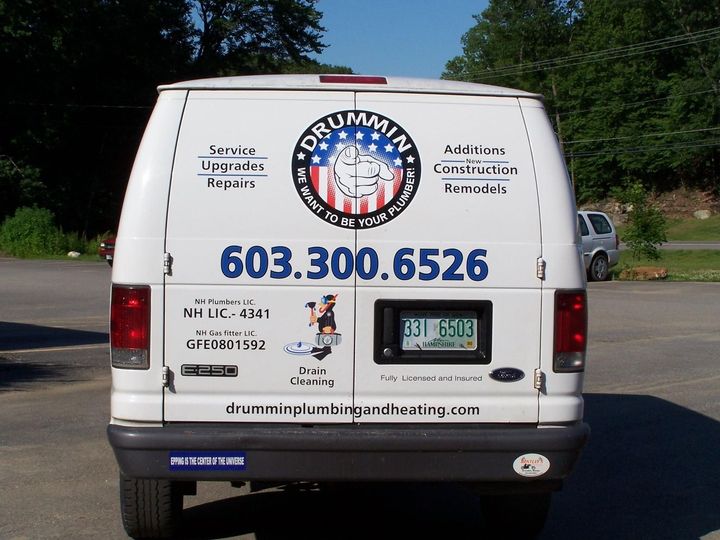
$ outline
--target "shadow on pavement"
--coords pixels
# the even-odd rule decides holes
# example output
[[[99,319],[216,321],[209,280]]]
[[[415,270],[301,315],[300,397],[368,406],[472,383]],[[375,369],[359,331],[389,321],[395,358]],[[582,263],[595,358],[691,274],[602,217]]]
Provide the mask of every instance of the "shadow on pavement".
[[[720,475],[717,470],[720,453],[720,423],[714,419],[656,397],[639,395],[585,394],[585,418],[592,430],[590,440],[575,471],[561,492],[554,497],[553,508],[542,538],[627,539],[647,538],[674,540],[698,539],[720,529]]]
[[[0,357],[0,390],[21,386],[26,383],[41,380],[58,380],[66,370],[61,367],[47,364],[30,363],[14,361],[4,357]]]
[[[105,332],[99,332],[50,327],[19,323],[0,321],[0,351],[6,351],[44,348],[109,343],[109,334]]]
[[[279,540],[293,537],[318,539],[393,538],[434,538],[475,539],[482,538],[483,523],[478,511],[477,498],[457,486],[424,484],[362,484],[357,486],[347,485],[308,491],[294,490],[255,493],[197,506],[185,511],[184,539],[211,539],[253,533],[258,540]]]
[[[586,419],[593,429],[590,441],[576,469],[561,492],[554,494],[550,518],[540,539],[631,539],[644,538],[682,540],[698,539],[720,529],[720,476],[718,472],[718,450],[720,446],[720,422],[659,398],[642,395],[588,394],[586,398]],[[259,492],[191,507],[185,511],[185,538],[212,539],[252,533],[260,540],[294,537],[329,538],[487,538],[476,495],[454,485],[394,484],[364,485],[325,490]]]
[[[0,356],[0,392],[8,390],[21,390],[33,387],[30,383],[42,382],[47,383],[57,382],[68,383],[88,380],[88,370],[85,366],[81,366],[61,361],[54,362],[30,361],[26,358],[15,358],[9,356]]]
[[[54,381],[70,382],[74,380],[86,380],[88,376],[88,365],[83,365],[78,360],[80,353],[75,349],[63,350],[64,347],[90,346],[107,344],[109,340],[108,333],[58,328],[0,321],[0,390],[17,389],[24,387],[28,383],[39,381],[49,382]],[[94,362],[90,367],[96,367]],[[30,352],[35,354],[21,354]]]

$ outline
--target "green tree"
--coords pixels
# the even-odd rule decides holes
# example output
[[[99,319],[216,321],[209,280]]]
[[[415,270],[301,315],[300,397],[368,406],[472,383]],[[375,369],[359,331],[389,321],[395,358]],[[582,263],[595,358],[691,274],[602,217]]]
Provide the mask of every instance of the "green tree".
[[[556,0],[491,0],[486,10],[474,17],[477,22],[462,38],[463,55],[452,59],[447,63],[443,78],[506,86],[543,94],[562,143],[563,137],[561,120],[555,113],[563,98],[562,72],[552,66],[537,66],[536,62],[558,57],[567,53],[572,34],[572,23],[576,15],[576,1],[561,2]]]
[[[318,71],[323,66],[309,59],[307,53],[322,50],[320,16],[312,0],[0,0],[0,66],[6,83],[0,86],[0,186],[3,190],[0,219],[12,213],[18,205],[46,203],[66,230],[78,230],[86,237],[116,227],[125,186],[139,141],[155,100],[157,85],[200,76],[236,75],[252,73]],[[328,66],[328,72],[344,69]]]
[[[321,36],[325,29],[320,24],[321,13],[314,8],[316,0],[195,0],[194,5],[199,17],[199,25],[193,34],[196,47],[193,72],[198,75],[228,75],[250,73],[271,73],[279,71],[288,64],[309,63],[308,53],[320,53],[324,46],[321,42]]]
[[[486,10],[476,18],[477,22],[463,37],[464,54],[449,61],[444,77],[516,87],[546,95],[546,106],[564,149],[579,201],[604,197],[614,187],[621,186],[624,178],[633,177],[655,190],[668,190],[683,185],[720,191],[720,27],[720,3],[701,0],[596,0],[588,1],[546,0],[491,0]]]
[[[596,199],[605,195],[614,187],[621,186],[624,178],[633,177],[655,190],[668,190],[681,186],[718,188],[718,91],[716,82],[720,72],[720,32],[717,28],[720,7],[715,3],[676,0],[619,2],[612,0],[596,0],[583,4],[576,22],[570,53],[583,59],[569,71],[566,81],[567,95],[562,116],[569,137],[565,150],[574,174],[579,200]]]
[[[44,204],[48,202],[45,197],[46,187],[40,178],[40,171],[36,168],[15,162],[8,156],[0,156],[0,192],[2,196],[0,200],[0,216],[10,215],[18,207],[36,204]]]
[[[284,74],[352,74],[353,70],[346,66],[326,64],[313,60],[309,60],[296,63],[287,63],[280,67],[280,72]]]
[[[577,194],[581,200],[596,199],[607,194],[611,188],[620,184],[622,178],[629,176],[638,178],[649,185],[658,186],[661,179],[673,175],[669,163],[651,149],[664,142],[662,135],[668,126],[662,121],[666,95],[662,88],[662,82],[672,68],[672,60],[664,50],[638,48],[636,44],[665,38],[671,33],[668,13],[653,0],[644,0],[628,3],[611,0],[596,0],[585,4],[576,29],[572,50],[573,54],[590,54],[594,51],[609,51],[585,63],[568,72],[567,127],[570,141],[566,148],[576,179]]]
[[[720,41],[716,32],[720,17],[720,3],[701,0],[664,0],[662,4],[672,19],[671,31],[690,37],[688,46],[671,50],[675,68],[663,83],[663,90],[669,97],[662,119],[664,129],[668,131],[685,131],[672,137],[673,145],[662,151],[664,159],[668,162],[674,173],[661,188],[667,188],[680,183],[686,186],[697,186],[720,194],[720,97]]]
[[[92,232],[116,227],[118,209],[135,150],[155,96],[154,88],[158,83],[172,81],[186,71],[192,53],[188,2],[175,0],[111,2],[99,0],[0,1],[0,62],[5,80],[13,83],[0,86],[0,153],[11,161],[37,171],[42,187],[37,199],[19,204],[47,202],[65,228]],[[23,182],[27,177],[16,174],[5,178],[6,182]],[[21,185],[15,185],[15,191],[24,191]]]
[[[66,251],[68,244],[67,238],[55,225],[53,213],[47,209],[22,207],[17,209],[14,216],[6,218],[0,227],[0,249],[14,256],[23,257],[28,257],[48,255],[61,255]]]
[[[648,193],[639,181],[630,181],[623,187],[614,188],[613,194],[620,202],[627,205],[630,209],[628,213],[628,222],[623,235],[623,240],[630,249],[634,259],[645,257],[655,261],[661,258],[659,247],[662,243],[666,242],[667,224],[662,212],[648,201]]]

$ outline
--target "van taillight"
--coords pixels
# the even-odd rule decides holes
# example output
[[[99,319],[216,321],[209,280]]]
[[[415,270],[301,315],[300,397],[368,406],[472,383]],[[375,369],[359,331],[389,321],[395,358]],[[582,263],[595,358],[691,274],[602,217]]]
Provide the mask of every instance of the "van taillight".
[[[114,285],[112,289],[111,304],[110,338],[112,366],[117,368],[136,369],[149,369],[149,334],[150,312],[150,288],[146,286],[118,286]]]
[[[587,341],[587,297],[585,291],[557,291],[555,297],[554,369],[555,372],[577,372],[584,371]]]

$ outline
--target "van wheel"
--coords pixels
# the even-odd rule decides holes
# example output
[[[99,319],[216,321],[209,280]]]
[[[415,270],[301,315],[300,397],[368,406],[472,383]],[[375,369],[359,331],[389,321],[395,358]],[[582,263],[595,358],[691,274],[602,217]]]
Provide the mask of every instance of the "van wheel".
[[[589,276],[592,281],[604,281],[608,279],[609,275],[609,267],[607,255],[601,253],[596,255],[592,260],[589,271]]]
[[[169,538],[173,536],[181,518],[182,512],[182,493],[178,483],[166,480],[140,479],[127,477],[121,471],[120,476],[120,492],[121,512],[124,529],[129,536],[136,539]]]
[[[534,494],[499,495],[485,496],[481,497],[481,509],[484,520],[491,538],[514,539],[531,539],[539,535],[545,524],[551,501],[552,493],[532,493]]]

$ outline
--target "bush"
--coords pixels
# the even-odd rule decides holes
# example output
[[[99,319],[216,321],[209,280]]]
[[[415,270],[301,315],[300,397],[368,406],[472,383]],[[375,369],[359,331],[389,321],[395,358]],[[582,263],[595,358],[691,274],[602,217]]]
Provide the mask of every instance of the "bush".
[[[628,214],[628,222],[623,234],[623,240],[628,246],[632,253],[634,259],[645,257],[651,260],[658,260],[661,256],[659,249],[659,245],[667,241],[666,235],[668,227],[665,218],[660,210],[648,202],[648,194],[640,182],[628,182],[624,187],[614,189],[612,194],[622,203],[629,205],[631,209]]]
[[[76,235],[73,235],[73,248],[74,250],[84,254],[97,254],[98,252],[100,243],[108,237],[113,235],[113,232],[108,231],[89,239],[85,237],[80,238]]]
[[[0,229],[0,249],[13,256],[22,257],[32,257],[54,255],[64,255],[68,250],[68,237],[55,226],[53,213],[48,209],[23,207],[16,210],[15,215],[5,219]]]

